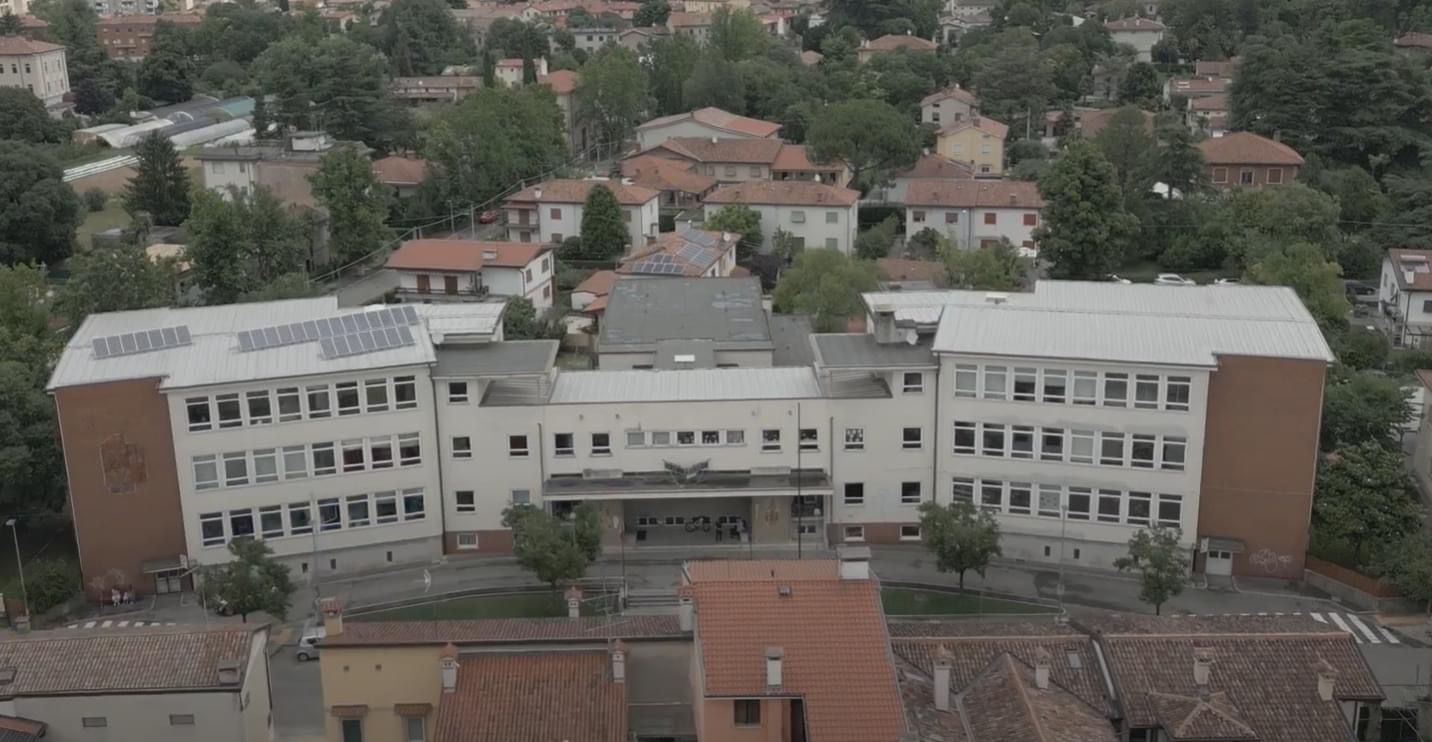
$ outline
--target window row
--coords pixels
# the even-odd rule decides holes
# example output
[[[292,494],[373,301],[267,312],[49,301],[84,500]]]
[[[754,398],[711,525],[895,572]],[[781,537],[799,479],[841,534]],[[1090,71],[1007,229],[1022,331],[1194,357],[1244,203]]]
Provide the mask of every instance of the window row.
[[[357,528],[423,520],[426,516],[424,491],[421,487],[331,498],[254,508],[242,508],[200,514],[201,544],[207,547],[224,545],[235,539],[243,538],[272,539],[300,536]]]
[[[842,489],[842,504],[849,506],[862,506],[866,504],[866,497],[865,484],[861,482],[845,482]],[[906,481],[900,483],[900,490],[899,503],[908,505],[919,505],[922,501],[922,483],[918,481]]]
[[[842,532],[843,541],[850,543],[865,542],[865,527],[861,525],[848,525],[843,527]],[[922,537],[921,527],[916,524],[901,524],[899,528],[899,540],[907,542],[912,541],[920,541]]]
[[[1030,515],[1059,519],[1062,513],[1069,520],[1140,526],[1157,525],[1181,528],[1183,495],[999,480],[994,479],[958,477],[953,479],[952,500],[978,504],[983,510],[1014,515]]]
[[[844,431],[843,451],[865,451],[866,439],[864,428],[846,427]],[[900,446],[902,450],[919,450],[923,448],[923,429],[919,427],[904,427],[901,431]]]
[[[314,384],[185,398],[188,430],[194,432],[309,420],[411,409],[418,407],[416,381],[414,376],[397,377]]]
[[[477,513],[476,495],[474,490],[455,490],[454,495],[455,513]],[[512,489],[510,493],[510,505],[531,505],[531,491],[527,489]]]
[[[955,369],[955,397],[960,398],[973,398],[1087,406],[1184,411],[1189,410],[1192,379],[1188,376],[1111,372],[990,365],[956,364]]]
[[[627,449],[708,446],[745,446],[745,431],[738,429],[715,429],[711,430],[671,431],[626,431],[626,445]],[[576,435],[572,433],[553,433],[553,456],[560,458],[576,456]],[[611,434],[606,432],[588,434],[588,454],[594,456],[608,456],[612,453]],[[513,458],[526,458],[532,454],[532,443],[528,434],[508,435],[509,456]],[[763,452],[778,452],[782,450],[782,431],[778,429],[762,429],[759,449]],[[798,450],[810,452],[819,450],[819,428],[801,428],[798,432]],[[459,458],[470,458],[470,440],[465,437],[455,437],[453,445],[454,455]]]
[[[195,456],[192,460],[195,490],[205,490],[334,475],[421,465],[421,445],[419,432],[399,434],[346,440]]]
[[[1187,441],[1185,437],[1153,434],[1133,434],[1111,431],[1098,431],[956,420],[954,424],[953,453],[958,454],[1081,464],[1091,464],[1171,471],[1183,471],[1186,465]]]

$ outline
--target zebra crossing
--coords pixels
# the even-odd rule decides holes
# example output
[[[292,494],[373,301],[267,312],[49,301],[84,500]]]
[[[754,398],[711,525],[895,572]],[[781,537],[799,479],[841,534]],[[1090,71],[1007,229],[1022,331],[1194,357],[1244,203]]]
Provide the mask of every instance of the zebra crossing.
[[[130,620],[92,620],[81,623],[75,623],[67,625],[67,629],[90,629],[127,628],[131,627],[140,628],[144,627],[175,626],[177,622],[171,621],[164,622],[158,621]]]
[[[1358,644],[1384,644],[1397,645],[1403,642],[1390,630],[1377,624],[1371,617],[1345,612],[1323,611],[1325,612],[1268,612],[1228,614],[1224,615],[1272,617],[1295,616],[1306,616],[1317,622],[1330,625],[1352,636]]]

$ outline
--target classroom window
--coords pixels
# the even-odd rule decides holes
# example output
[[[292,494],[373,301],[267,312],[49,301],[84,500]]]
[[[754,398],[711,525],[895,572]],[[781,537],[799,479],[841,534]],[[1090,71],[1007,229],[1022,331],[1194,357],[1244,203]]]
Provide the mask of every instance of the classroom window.
[[[569,457],[574,455],[574,435],[571,433],[554,433],[554,456],[561,457]]]
[[[646,434],[642,431],[626,431],[626,446],[629,448],[640,448],[645,447],[646,441]]]
[[[1098,376],[1096,372],[1086,371],[1075,371],[1073,374],[1072,403],[1076,405],[1092,406],[1097,403]]]
[[[974,497],[974,482],[973,478],[956,477],[952,479],[951,497],[953,501],[973,503]]]
[[[301,420],[303,415],[302,404],[302,396],[298,387],[285,387],[277,389],[278,413],[278,422],[291,422]]]
[[[1155,465],[1156,437],[1152,435],[1140,434],[1134,434],[1130,444],[1130,462],[1133,467],[1138,468],[1152,469]]]
[[[1128,510],[1126,519],[1128,524],[1146,526],[1150,525],[1152,495],[1146,492],[1130,492],[1128,496]]]
[[[387,412],[389,406],[388,397],[388,383],[386,379],[371,379],[364,382],[366,410],[369,413]]]
[[[223,454],[225,486],[236,486],[248,484],[248,466],[246,452],[231,452]]]
[[[459,490],[455,492],[455,506],[456,512],[463,513],[476,513],[475,492],[471,490]]]
[[[1089,488],[1081,487],[1070,487],[1068,491],[1067,508],[1067,518],[1073,520],[1090,520],[1092,492]]]
[[[652,431],[650,435],[652,446],[669,446],[671,443],[671,433],[668,431]]]
[[[209,397],[186,398],[186,403],[188,422],[188,430],[193,431],[200,431],[212,429],[212,412]]]
[[[369,456],[372,468],[376,470],[392,468],[394,464],[393,445],[391,436],[372,437],[369,441]]]
[[[339,530],[342,526],[342,509],[338,498],[325,498],[317,501],[320,531],[330,531]]]
[[[1158,526],[1181,527],[1181,520],[1182,496],[1178,495],[1160,494],[1158,500]]]
[[[916,525],[900,525],[899,537],[901,541],[919,541],[921,538],[921,533],[920,526]]]
[[[1135,398],[1135,407],[1141,409],[1157,409],[1159,405],[1159,387],[1160,381],[1157,375],[1141,375],[1136,375]]]
[[[337,470],[334,445],[330,443],[316,443],[311,446],[314,476],[321,476],[334,474]]]
[[[403,466],[415,465],[421,463],[420,433],[405,433],[398,436],[399,463]]]
[[[282,505],[259,507],[259,528],[264,538],[277,538],[284,536],[284,526]]]
[[[242,411],[238,393],[218,395],[215,399],[218,413],[218,427],[222,429],[241,427],[243,423]]]
[[[247,537],[251,537],[255,534],[253,514],[250,509],[237,509],[229,512],[229,527],[230,537],[234,539]]]
[[[986,456],[1002,457],[1006,456],[1006,430],[1004,425],[998,424],[984,423],[981,427],[981,453]]]
[[[922,497],[922,491],[921,482],[916,481],[901,482],[901,491],[900,500],[901,504],[920,504]]]
[[[701,431],[701,445],[720,445],[720,431],[714,430],[709,430],[707,431]]]
[[[984,366],[983,371],[983,395],[985,399],[996,400],[1005,400],[1007,392],[1007,368],[1002,366]]]
[[[398,522],[397,494],[393,491],[375,493],[374,498],[375,521],[379,524],[386,524]]]
[[[447,386],[448,388],[448,403],[465,403],[469,401],[468,392],[468,386],[467,382],[449,382]]]
[[[1057,428],[1043,428],[1041,435],[1040,459],[1044,461],[1062,461],[1064,450],[1064,430]]]
[[[972,398],[977,396],[979,370],[977,366],[969,365],[955,365],[955,397]]]
[[[416,392],[416,381],[414,376],[394,377],[394,390],[395,408],[399,410],[416,408],[418,406]]]
[[[1128,387],[1128,375],[1123,373],[1106,373],[1104,379],[1104,406],[1117,407],[1125,407],[1127,403]]]
[[[610,435],[607,433],[591,433],[591,454],[595,456],[600,455],[611,455]]]
[[[847,542],[861,542],[865,540],[864,526],[845,526],[843,530],[843,540]]]
[[[1043,373],[1043,402],[1053,404],[1065,404],[1068,379],[1068,374],[1065,370],[1045,369]]]
[[[1098,522],[1117,523],[1121,520],[1122,493],[1118,490],[1100,489],[1098,493],[1097,518]]]
[[[676,443],[680,446],[694,446],[696,443],[696,435],[695,431],[676,431]]]
[[[514,505],[523,505],[530,504],[531,492],[527,489],[515,489],[511,491],[511,503]]]
[[[954,421],[953,449],[955,454],[974,454],[976,450],[976,423],[967,421]]]
[[[1094,463],[1096,435],[1094,431],[1074,429],[1070,431],[1069,456],[1070,463],[1079,463],[1090,464]]]
[[[1029,515],[1032,511],[1032,485],[1028,483],[1011,482],[1009,486],[1009,512],[1013,514],[1022,514]]]
[[[283,447],[282,456],[284,471],[283,475],[285,479],[301,479],[307,477],[308,458],[306,447],[302,445]]]
[[[857,482],[848,482],[844,484],[843,497],[843,503],[846,505],[856,506],[864,504],[864,484]]]
[[[330,417],[332,413],[331,406],[331,395],[329,385],[315,385],[307,387],[308,407],[308,415],[310,419],[318,419]]]
[[[1167,379],[1165,387],[1165,409],[1183,411],[1189,410],[1191,384],[1191,378],[1172,376]]]
[[[1061,488],[1057,485],[1040,484],[1039,488],[1038,515],[1046,517],[1060,517]]]
[[[845,428],[844,433],[844,450],[851,451],[857,451],[864,450],[865,443],[864,428]]]
[[[509,435],[509,456],[517,458],[527,457],[529,454],[527,435]]]
[[[725,431],[725,441],[726,445],[744,445],[744,430],[738,429],[730,429]]]
[[[341,445],[342,467],[343,472],[355,472],[364,470],[367,465],[366,448],[362,439],[350,439],[342,441]]]
[[[1012,397],[1013,401],[1035,401],[1037,392],[1037,370],[1033,368],[1027,368],[1015,367],[1013,371],[1013,380],[1014,384]]]
[[[261,391],[251,391],[246,394],[246,399],[248,410],[249,425],[261,425],[273,423],[272,401],[268,390]]]
[[[779,429],[766,429],[762,431],[762,451],[769,452],[781,450],[781,433]]]
[[[1010,444],[1010,454],[1011,458],[1028,459],[1034,458],[1034,430],[1033,426],[1015,425],[1011,427]]]
[[[1161,464],[1161,469],[1173,471],[1181,471],[1185,469],[1186,446],[1186,439],[1182,437],[1166,436],[1163,440],[1163,448]]]
[[[336,391],[338,414],[342,416],[352,416],[360,413],[360,398],[357,381],[352,382],[341,382],[336,385]]]
[[[213,546],[223,544],[225,540],[224,517],[222,513],[209,513],[200,515],[201,537],[203,546]]]
[[[403,520],[408,521],[422,520],[425,516],[425,500],[423,490],[419,488],[404,490],[402,494],[403,512]]]
[[[916,427],[907,427],[902,429],[902,449],[909,450],[917,450],[923,448],[922,428]]]
[[[219,477],[216,456],[211,455],[197,456],[192,459],[193,472],[196,490],[205,490],[219,487]]]
[[[996,511],[1002,510],[1003,498],[1003,482],[996,480],[982,480],[980,485],[981,501],[981,506],[983,509]]]
[[[1100,434],[1100,465],[1123,466],[1125,462],[1125,439],[1123,433],[1113,433],[1105,432]]]
[[[472,456],[471,441],[469,436],[456,436],[452,438],[452,454],[454,458],[463,459],[470,459]]]
[[[819,436],[818,429],[812,428],[802,428],[799,432],[799,449],[802,451],[819,451]]]
[[[279,478],[277,456],[276,449],[270,448],[266,449],[256,449],[253,453],[253,466],[254,480],[256,484],[276,482]]]
[[[902,374],[902,393],[914,394],[923,392],[923,373],[917,372],[906,372]]]

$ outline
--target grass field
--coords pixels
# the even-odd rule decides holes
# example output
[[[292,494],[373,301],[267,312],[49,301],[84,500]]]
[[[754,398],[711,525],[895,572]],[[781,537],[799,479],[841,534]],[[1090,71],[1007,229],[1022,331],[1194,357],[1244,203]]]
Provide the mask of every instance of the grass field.
[[[96,233],[116,227],[123,227],[129,225],[129,216],[124,210],[117,194],[111,194],[107,201],[104,209],[98,212],[87,212],[85,220],[76,228],[76,238],[77,250],[86,251],[92,246],[91,238]]]
[[[559,594],[550,593],[492,596],[461,598],[425,605],[404,607],[357,616],[353,620],[370,621],[435,620],[559,617],[567,615],[565,601]],[[599,615],[597,602],[584,602],[583,615]]]
[[[983,614],[1029,614],[1052,613],[1053,609],[1041,605],[995,599],[972,594],[958,594],[898,588],[882,589],[882,603],[886,614],[894,616]]]

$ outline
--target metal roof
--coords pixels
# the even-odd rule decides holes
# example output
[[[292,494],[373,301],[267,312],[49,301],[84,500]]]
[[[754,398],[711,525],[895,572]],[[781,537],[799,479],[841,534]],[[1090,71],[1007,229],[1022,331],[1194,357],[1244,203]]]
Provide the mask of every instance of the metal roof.
[[[819,366],[830,368],[860,368],[873,369],[919,367],[931,368],[938,365],[928,344],[910,345],[905,343],[887,344],[877,343],[873,335],[860,333],[846,334],[817,334],[810,336]]]
[[[811,368],[787,367],[783,368],[738,368],[675,370],[567,371],[557,375],[548,403],[553,404],[662,402],[821,398],[824,394]]]
[[[437,364],[432,374],[435,378],[456,377],[475,377],[544,374],[551,369],[559,344],[557,340],[529,340],[525,341],[509,341],[470,346],[442,347],[437,350]]]
[[[866,293],[863,298],[872,312],[890,310],[898,322],[940,323],[932,348],[936,352],[1040,357],[1213,367],[1218,355],[1246,355],[1330,361],[1335,360],[1316,323],[1291,288],[1276,286],[1219,286],[1181,287],[1093,282],[1040,281],[1033,292],[1000,294],[972,291]]]
[[[772,348],[771,330],[763,306],[759,281],[752,277],[727,277],[722,278],[622,278],[614,283],[610,292],[598,346],[598,352],[651,350],[661,340],[709,340],[717,343],[717,350],[759,350]]]
[[[770,314],[768,319],[774,345],[772,362],[774,366],[808,366],[815,360],[810,341],[812,330],[810,318],[804,315]]]
[[[455,336],[474,335],[491,335],[496,332],[506,308],[506,301],[490,301],[486,302],[419,305],[419,312],[425,317],[427,329],[435,342],[441,344],[447,339]]]

